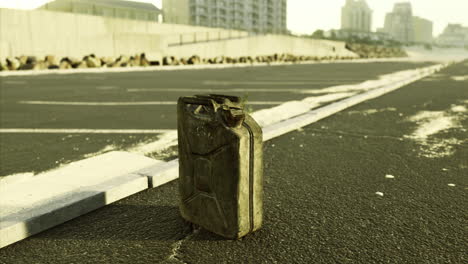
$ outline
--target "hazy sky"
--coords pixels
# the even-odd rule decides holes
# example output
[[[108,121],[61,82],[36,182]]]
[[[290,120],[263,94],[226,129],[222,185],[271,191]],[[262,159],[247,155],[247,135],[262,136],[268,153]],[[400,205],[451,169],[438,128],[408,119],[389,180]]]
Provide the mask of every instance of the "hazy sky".
[[[317,29],[338,29],[340,26],[341,8],[344,4],[346,0],[288,0],[288,28],[295,33],[311,33]],[[468,0],[409,0],[413,6],[413,14],[434,21],[434,35],[440,34],[448,23],[461,23],[468,27]],[[392,10],[394,2],[402,2],[402,0],[366,0],[373,11],[373,29],[383,26],[385,14]],[[0,0],[0,7],[21,8],[27,9],[36,7],[50,0]],[[142,2],[151,2],[158,6],[161,6],[161,0],[134,0]]]

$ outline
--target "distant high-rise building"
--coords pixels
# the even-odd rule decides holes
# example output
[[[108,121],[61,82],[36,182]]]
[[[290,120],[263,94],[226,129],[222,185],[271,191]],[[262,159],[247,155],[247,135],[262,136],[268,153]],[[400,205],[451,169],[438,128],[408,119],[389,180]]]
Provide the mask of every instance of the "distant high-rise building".
[[[372,22],[372,11],[367,4],[365,0],[347,0],[345,6],[342,7],[341,28],[343,30],[347,30],[367,32],[371,32]]]
[[[414,42],[414,29],[411,3],[407,2],[403,2],[401,3],[396,3],[394,6],[393,12],[387,14],[385,20],[384,30],[389,34],[396,40],[405,43]]]
[[[415,16],[413,16],[413,24],[414,30],[413,28],[414,34],[414,41],[420,43],[431,43],[433,39],[433,34],[432,36],[433,30],[433,22],[429,20]]]
[[[259,33],[274,33],[278,34],[287,32],[286,21],[287,0],[163,0],[163,4],[164,22],[169,23],[183,24],[241,30]]]
[[[465,27],[460,24],[448,24],[448,25],[444,30],[442,34],[438,37],[437,42],[438,44],[442,45],[451,46],[455,46],[459,47],[468,46],[468,27]]]

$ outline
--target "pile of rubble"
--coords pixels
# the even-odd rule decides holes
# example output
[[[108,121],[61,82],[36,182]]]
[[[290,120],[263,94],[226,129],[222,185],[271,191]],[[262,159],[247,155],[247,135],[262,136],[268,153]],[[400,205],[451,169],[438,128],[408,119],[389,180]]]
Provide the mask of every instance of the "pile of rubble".
[[[33,70],[58,69],[100,68],[129,67],[140,66],[167,66],[186,65],[209,64],[233,64],[242,63],[246,64],[259,63],[288,62],[293,63],[308,61],[337,60],[352,59],[354,57],[325,56],[327,57],[301,56],[297,56],[290,54],[276,54],[269,56],[259,56],[253,57],[249,56],[239,57],[234,57],[220,56],[212,58],[201,58],[195,55],[188,58],[178,58],[174,56],[169,56],[163,57],[161,61],[157,60],[149,60],[144,53],[131,56],[121,56],[117,58],[107,57],[98,57],[93,54],[88,55],[80,59],[69,57],[65,57],[58,60],[55,56],[49,55],[43,59],[39,59],[34,56],[30,56],[10,57],[0,61],[0,71]]]
[[[346,46],[347,49],[357,54],[362,58],[383,58],[404,57],[408,57],[407,53],[400,47],[387,47],[383,46],[371,45],[352,43],[347,43]]]
[[[60,69],[92,68],[111,67],[143,66],[159,65],[155,62],[151,62],[147,60],[144,54],[129,57],[125,56],[121,56],[117,59],[109,57],[96,57],[93,53],[80,59],[69,57],[65,57],[59,60],[57,60],[55,56],[49,55],[42,60],[37,59],[35,56],[23,56],[11,58],[7,58],[3,61],[0,61],[0,71],[30,70]]]

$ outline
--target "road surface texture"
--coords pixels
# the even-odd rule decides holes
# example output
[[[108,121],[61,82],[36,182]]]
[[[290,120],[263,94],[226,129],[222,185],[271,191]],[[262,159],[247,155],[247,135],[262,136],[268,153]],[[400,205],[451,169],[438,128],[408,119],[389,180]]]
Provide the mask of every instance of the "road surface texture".
[[[264,148],[265,175],[264,226],[261,230],[238,241],[227,240],[202,230],[193,230],[179,217],[177,181],[132,196],[0,250],[0,263],[467,263],[466,235],[468,154],[468,114],[468,81],[459,77],[468,73],[468,63],[464,62],[450,67],[434,75],[376,99],[368,101],[301,129],[266,142]]]
[[[271,107],[282,102],[303,98],[312,95],[296,92],[308,89],[320,89],[337,85],[357,83],[370,79],[374,79],[383,74],[426,66],[433,64],[428,62],[413,63],[407,62],[383,62],[379,63],[342,63],[222,69],[112,73],[55,74],[31,76],[0,77],[0,128],[55,129],[69,129],[71,131],[57,134],[12,132],[0,134],[1,147],[0,152],[0,177],[17,173],[38,173],[104,151],[125,149],[139,143],[154,141],[161,135],[157,132],[147,134],[106,134],[102,129],[176,129],[176,106],[172,104],[157,104],[170,102],[175,103],[178,97],[196,94],[213,92],[234,94],[246,97],[247,103],[252,110]],[[73,129],[90,129],[98,133],[73,133]],[[149,101],[149,105],[127,105],[133,103],[144,103]],[[73,103],[94,103],[95,105],[73,105]],[[113,105],[102,105],[109,102],[117,103]],[[254,102],[262,104],[250,105]]]

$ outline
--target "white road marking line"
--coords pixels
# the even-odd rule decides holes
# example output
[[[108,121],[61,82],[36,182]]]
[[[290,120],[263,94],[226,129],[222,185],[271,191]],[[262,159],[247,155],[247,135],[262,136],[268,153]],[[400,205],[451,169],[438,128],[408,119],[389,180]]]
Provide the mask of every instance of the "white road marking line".
[[[54,134],[161,134],[174,131],[170,129],[57,129],[45,128],[41,129],[35,128],[0,128],[0,133],[31,133]]]
[[[204,89],[180,88],[131,88],[126,90],[129,92],[193,92],[197,93],[220,92],[241,92],[254,93],[258,92],[279,93],[302,93],[305,89],[295,89],[285,88],[287,89],[281,88],[276,89],[264,88],[243,88],[221,89],[210,89],[202,88]]]
[[[453,80],[458,81],[463,81],[468,80],[468,75],[464,75],[466,76],[455,76],[451,77]]]
[[[96,89],[101,90],[110,90],[117,89],[120,87],[114,86],[97,86]]]
[[[104,80],[107,78],[104,76],[85,76],[84,79],[89,80]]]
[[[217,85],[221,86],[238,85],[302,85],[319,84],[323,84],[323,81],[218,81],[208,80],[203,82],[204,85]],[[342,83],[338,81],[332,82],[334,81],[332,81],[329,82],[336,83]]]
[[[55,101],[19,101],[18,103],[22,104],[41,105],[59,105],[82,106],[134,106],[155,105],[177,105],[177,101],[157,101],[135,102],[77,102]],[[284,103],[283,101],[250,101],[245,104],[250,105],[276,105]]]
[[[3,84],[18,85],[26,84],[28,82],[24,81],[8,80],[7,81],[3,81]]]

